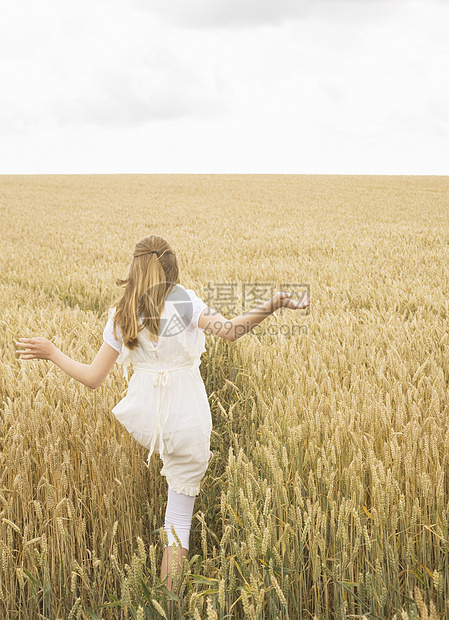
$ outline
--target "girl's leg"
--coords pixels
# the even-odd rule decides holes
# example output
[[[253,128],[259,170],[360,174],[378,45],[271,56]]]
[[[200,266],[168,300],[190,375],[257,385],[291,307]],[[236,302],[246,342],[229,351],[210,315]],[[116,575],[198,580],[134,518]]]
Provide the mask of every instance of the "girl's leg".
[[[164,580],[167,576],[167,580],[166,584],[167,588],[170,592],[173,592],[172,585],[171,569],[172,563],[172,556],[173,548],[167,545],[164,549],[162,560],[161,571],[161,579]],[[188,550],[182,547],[177,549],[177,565],[176,569],[178,576],[181,572],[182,568],[182,558],[184,557],[188,558]],[[167,602],[168,611],[171,612],[172,606],[172,600]]]
[[[181,548],[177,548],[177,574],[181,573],[183,557],[188,557],[190,532],[195,496],[188,496],[184,494],[176,493],[169,485],[168,490],[168,498],[165,516],[164,528],[167,533],[169,545],[164,548],[161,569],[161,579],[164,580],[167,576],[167,589],[172,592],[172,580],[171,576],[172,556],[172,545],[175,539],[171,531],[172,524],[181,543]],[[209,463],[213,456],[213,452],[210,450]],[[168,610],[171,611],[171,600],[168,603]]]
[[[177,549],[177,575],[181,572],[183,557],[188,557],[190,531],[195,497],[174,492],[169,485],[167,506],[165,516],[164,528],[167,533],[169,545],[164,548],[161,570],[161,579],[164,580],[167,576],[167,589],[172,592],[171,564],[172,565],[172,545],[175,539],[171,531],[172,524],[181,543],[182,547]],[[171,606],[169,603],[169,610]]]

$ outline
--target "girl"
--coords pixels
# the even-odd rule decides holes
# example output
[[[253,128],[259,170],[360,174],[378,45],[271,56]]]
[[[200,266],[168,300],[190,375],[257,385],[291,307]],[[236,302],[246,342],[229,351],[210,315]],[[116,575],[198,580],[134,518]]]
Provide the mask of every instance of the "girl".
[[[206,350],[204,330],[232,342],[246,333],[279,308],[301,309],[310,305],[310,299],[293,301],[287,293],[279,293],[251,312],[229,320],[210,308],[190,289],[186,289],[179,284],[179,271],[175,253],[165,239],[152,235],[136,243],[127,279],[115,282],[125,290],[109,310],[107,323],[103,333],[104,341],[91,365],[74,361],[59,350],[47,338],[20,338],[16,346],[25,348],[16,352],[23,359],[47,359],[52,361],[71,377],[95,390],[102,384],[115,362],[122,364],[127,380],[129,364],[133,366],[133,375],[129,381],[126,395],[111,411],[140,444],[149,449],[148,465],[153,452],[158,453],[163,461],[161,472],[168,481],[168,497],[164,524],[169,544],[164,548],[160,579],[167,577],[167,587],[171,591],[171,578],[168,574],[171,563],[172,546],[175,539],[171,530],[172,524],[182,546],[177,551],[177,572],[181,571],[182,557],[188,557],[190,531],[195,497],[199,494],[200,485],[213,454],[210,450],[211,414],[208,399],[199,368],[201,354]]]

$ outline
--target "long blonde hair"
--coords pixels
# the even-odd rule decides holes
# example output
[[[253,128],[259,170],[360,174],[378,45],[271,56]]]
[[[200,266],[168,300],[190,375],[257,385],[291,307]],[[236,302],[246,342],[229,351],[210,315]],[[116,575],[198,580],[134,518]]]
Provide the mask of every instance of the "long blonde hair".
[[[124,280],[116,279],[117,286],[126,287],[120,298],[112,304],[111,308],[116,308],[113,320],[113,335],[117,339],[116,325],[120,328],[122,341],[125,346],[131,350],[138,346],[138,332],[146,327],[155,340],[159,335],[161,316],[167,296],[174,286],[179,283],[179,271],[176,256],[168,242],[160,236],[153,235],[139,241],[135,246],[132,263],[129,268],[128,277]],[[138,325],[138,315],[142,315],[142,325]]]

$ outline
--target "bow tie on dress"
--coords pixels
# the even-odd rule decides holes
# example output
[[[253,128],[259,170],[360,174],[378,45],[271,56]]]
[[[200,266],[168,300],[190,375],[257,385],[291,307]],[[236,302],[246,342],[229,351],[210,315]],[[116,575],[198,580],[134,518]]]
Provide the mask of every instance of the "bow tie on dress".
[[[168,372],[164,371],[158,371],[155,376],[153,384],[155,387],[158,386],[162,386],[166,387],[169,385],[170,381],[170,376]]]

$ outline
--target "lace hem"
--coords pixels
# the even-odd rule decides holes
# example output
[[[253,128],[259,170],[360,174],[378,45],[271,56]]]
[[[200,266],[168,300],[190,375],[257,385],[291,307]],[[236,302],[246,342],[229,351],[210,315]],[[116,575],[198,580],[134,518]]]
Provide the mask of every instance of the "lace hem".
[[[196,496],[200,493],[200,489],[201,483],[194,485],[187,485],[176,482],[171,476],[167,474],[163,474],[166,478],[167,482],[171,489],[177,493],[181,493],[190,496]]]

